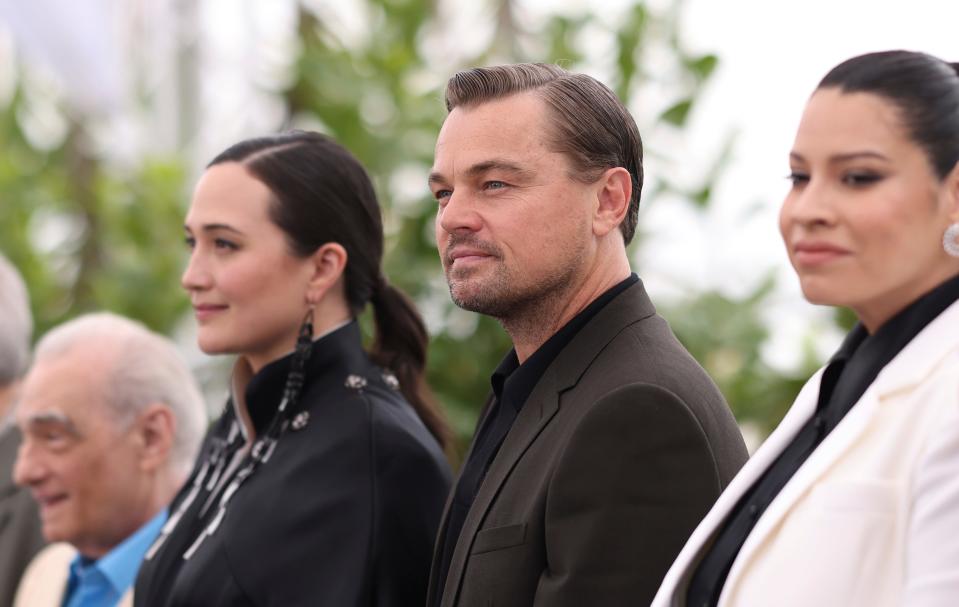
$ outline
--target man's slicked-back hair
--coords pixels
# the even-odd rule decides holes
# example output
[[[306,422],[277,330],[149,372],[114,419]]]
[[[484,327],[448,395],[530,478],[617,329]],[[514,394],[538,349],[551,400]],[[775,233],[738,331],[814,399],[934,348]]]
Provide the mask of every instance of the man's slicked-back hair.
[[[542,99],[551,112],[548,119],[552,127],[549,139],[552,150],[567,155],[573,166],[572,178],[585,183],[594,183],[606,169],[624,167],[631,175],[632,191],[627,214],[620,226],[626,245],[631,241],[635,232],[643,180],[643,151],[641,138],[633,117],[610,89],[595,79],[585,74],[575,74],[555,65],[536,63],[524,63],[472,68],[458,72],[449,79],[446,89],[445,100],[448,111],[460,106],[468,108],[516,94],[530,92]]]

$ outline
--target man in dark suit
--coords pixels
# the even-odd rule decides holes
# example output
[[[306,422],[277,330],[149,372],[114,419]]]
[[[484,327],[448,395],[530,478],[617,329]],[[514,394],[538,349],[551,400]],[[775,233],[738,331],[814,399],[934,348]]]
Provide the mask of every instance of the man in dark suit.
[[[642,605],[650,603],[666,570],[693,529],[747,457],[742,437],[719,391],[654,310],[638,277],[631,273],[626,248],[634,232],[643,177],[641,140],[632,117],[610,90],[592,78],[547,65],[523,64],[466,70],[451,77],[446,92],[448,116],[438,138],[430,186],[438,202],[435,235],[452,298],[460,307],[498,318],[515,345],[492,376],[492,392],[443,519],[435,553],[428,604],[436,607]]]
[[[20,442],[20,435],[12,421],[12,411],[21,376],[26,369],[29,360],[32,323],[26,288],[20,275],[4,256],[0,255],[0,605],[11,605],[21,576],[31,559],[44,543],[36,504],[27,490],[19,488],[13,483],[12,470]]]

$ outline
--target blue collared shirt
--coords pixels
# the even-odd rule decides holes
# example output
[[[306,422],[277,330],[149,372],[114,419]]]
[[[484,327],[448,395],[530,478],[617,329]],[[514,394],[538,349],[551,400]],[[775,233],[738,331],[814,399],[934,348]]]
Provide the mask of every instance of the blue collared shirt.
[[[114,607],[129,587],[133,584],[144,555],[167,519],[168,511],[164,509],[130,536],[101,558],[93,560],[78,554],[70,565],[69,579],[62,607]]]

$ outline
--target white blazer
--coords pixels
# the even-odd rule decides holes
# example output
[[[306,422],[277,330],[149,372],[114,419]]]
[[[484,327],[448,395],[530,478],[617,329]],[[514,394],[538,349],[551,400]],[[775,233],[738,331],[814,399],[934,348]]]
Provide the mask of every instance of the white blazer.
[[[810,456],[764,512],[733,563],[719,601],[719,607],[882,607],[886,606],[947,607],[959,606],[959,301],[930,323],[884,368],[848,414]],[[808,381],[780,425],[739,472],[695,531],[669,570],[653,602],[654,607],[683,606],[692,565],[734,505],[784,449],[815,410],[822,369]]]

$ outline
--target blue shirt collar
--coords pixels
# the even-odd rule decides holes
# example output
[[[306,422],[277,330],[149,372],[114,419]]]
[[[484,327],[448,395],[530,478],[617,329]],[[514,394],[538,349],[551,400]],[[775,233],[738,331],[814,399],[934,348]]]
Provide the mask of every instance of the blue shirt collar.
[[[122,596],[133,583],[146,551],[160,531],[168,516],[167,508],[163,510],[101,558],[93,561],[79,554],[71,561],[67,595],[73,594],[83,579],[87,577],[91,569],[96,569],[109,583],[117,597]],[[93,576],[91,580],[100,576]],[[69,604],[69,597],[65,604]]]

